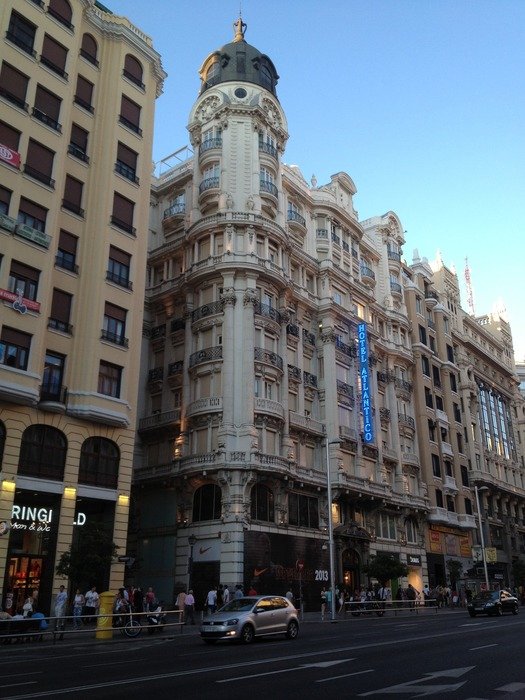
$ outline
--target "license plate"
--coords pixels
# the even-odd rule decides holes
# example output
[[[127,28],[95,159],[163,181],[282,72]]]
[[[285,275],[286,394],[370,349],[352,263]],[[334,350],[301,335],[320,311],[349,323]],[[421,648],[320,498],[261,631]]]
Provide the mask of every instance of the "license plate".
[[[211,632],[216,631],[214,627],[209,625],[205,625],[202,627],[202,631],[205,632]]]

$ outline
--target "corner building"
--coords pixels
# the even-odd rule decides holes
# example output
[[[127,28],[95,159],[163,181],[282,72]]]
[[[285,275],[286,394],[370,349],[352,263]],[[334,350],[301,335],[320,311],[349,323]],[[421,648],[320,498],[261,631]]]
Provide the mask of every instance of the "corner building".
[[[393,212],[361,224],[353,205],[356,186],[345,172],[336,173],[323,187],[305,180],[298,168],[282,163],[289,128],[276,92],[278,76],[272,60],[245,41],[246,24],[238,20],[233,41],[209,55],[200,69],[201,91],[190,113],[188,127],[193,153],[164,172],[153,181],[143,366],[146,396],[139,422],[138,464],[134,474],[136,505],[132,521],[133,552],[142,566],[137,581],[154,586],[162,599],[171,601],[180,587],[192,587],[200,607],[211,584],[254,586],[259,592],[285,592],[290,586],[310,609],[317,609],[321,587],[328,584],[327,509],[331,507],[335,529],[337,583],[350,591],[368,582],[363,569],[372,554],[386,550],[410,564],[409,579],[420,589],[426,565],[423,531],[428,499],[420,479],[417,439],[411,404],[413,362],[401,275],[403,228]],[[358,325],[363,324],[367,356],[358,358]],[[330,467],[333,503],[327,504],[327,457]],[[373,421],[364,433],[363,408]]]
[[[128,339],[141,336],[154,104],[166,77],[150,39],[126,20],[93,0],[16,0],[1,3],[0,136],[0,586],[2,605],[14,612],[32,590],[42,611],[49,611],[61,580],[54,574],[57,561],[89,524],[98,523],[111,537],[125,555],[141,348]],[[115,562],[102,580],[74,582],[83,585],[95,584],[101,590],[122,584],[125,564]]]

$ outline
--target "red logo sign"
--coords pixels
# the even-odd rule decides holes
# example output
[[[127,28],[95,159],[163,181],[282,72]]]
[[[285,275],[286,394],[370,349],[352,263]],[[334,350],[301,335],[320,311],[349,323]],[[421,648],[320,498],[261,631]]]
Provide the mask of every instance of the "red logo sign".
[[[39,312],[40,310],[40,303],[29,300],[22,297],[22,301],[20,301],[19,297],[20,296],[16,294],[4,289],[0,289],[0,300],[3,300],[19,304],[25,306],[28,310]]]
[[[1,160],[10,164],[17,168],[21,167],[20,166],[21,158],[20,153],[11,149],[4,145],[0,143],[0,160]]]

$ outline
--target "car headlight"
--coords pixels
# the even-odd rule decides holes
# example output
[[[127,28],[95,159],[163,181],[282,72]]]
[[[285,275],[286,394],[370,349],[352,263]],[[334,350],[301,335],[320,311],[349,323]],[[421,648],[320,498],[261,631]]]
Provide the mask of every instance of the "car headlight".
[[[233,626],[238,624],[239,620],[238,618],[233,618],[231,619],[226,621],[226,626]]]

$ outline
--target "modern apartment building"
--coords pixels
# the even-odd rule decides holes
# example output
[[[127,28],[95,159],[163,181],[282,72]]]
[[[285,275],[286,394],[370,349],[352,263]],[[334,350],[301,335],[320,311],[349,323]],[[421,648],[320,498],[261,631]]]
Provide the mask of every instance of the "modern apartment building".
[[[132,533],[141,584],[154,585],[161,598],[171,600],[178,586],[193,587],[199,605],[211,585],[221,583],[284,593],[290,585],[310,608],[317,607],[321,588],[329,583],[327,533],[329,506],[333,515],[337,582],[350,591],[368,581],[363,570],[372,554],[385,550],[409,564],[409,579],[420,590],[426,571],[425,524],[429,503],[421,475],[413,401],[413,357],[402,275],[403,228],[394,212],[361,223],[352,201],[357,189],[348,174],[339,171],[324,185],[306,181],[297,167],[283,164],[288,132],[287,117],[277,97],[278,74],[271,59],[244,40],[246,24],[238,20],[233,41],[208,56],[200,68],[201,91],[191,109],[188,128],[194,153],[154,179],[152,188],[151,235],[146,298],[146,337],[143,358],[146,395],[140,415]],[[327,501],[327,464],[333,499]]]
[[[32,590],[41,609],[48,610],[60,582],[55,573],[56,562],[86,528],[95,523],[106,530],[125,556],[140,362],[140,344],[128,340],[142,335],[154,106],[166,76],[150,39],[123,17],[117,17],[95,0],[8,0],[0,5],[0,284],[0,585],[2,606],[14,611]],[[88,582],[103,588],[122,585],[125,563],[114,563],[103,578]]]

